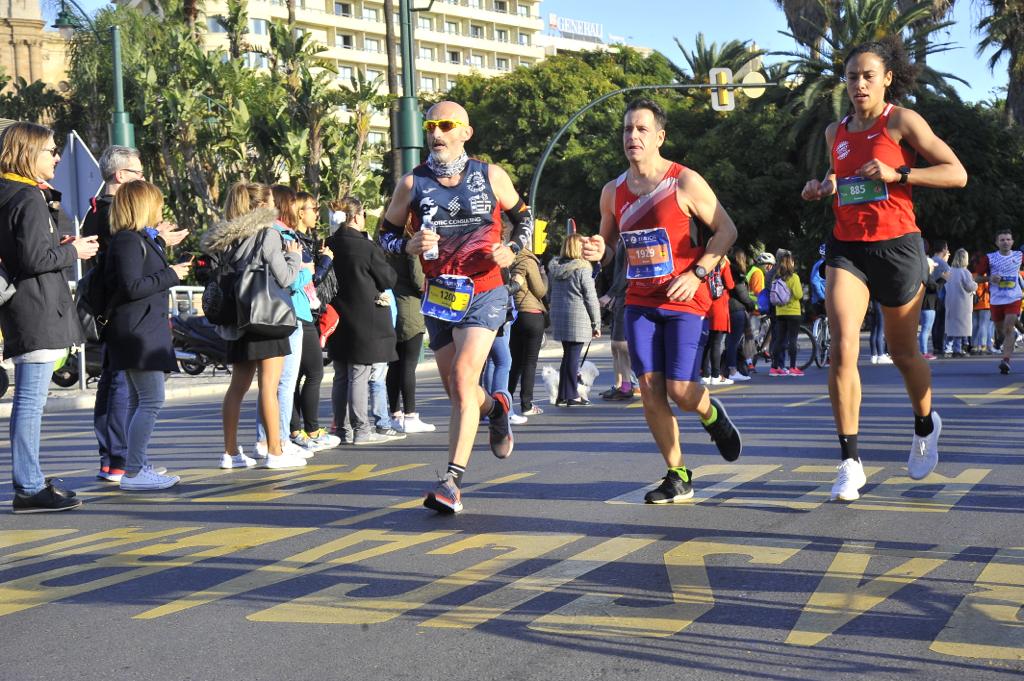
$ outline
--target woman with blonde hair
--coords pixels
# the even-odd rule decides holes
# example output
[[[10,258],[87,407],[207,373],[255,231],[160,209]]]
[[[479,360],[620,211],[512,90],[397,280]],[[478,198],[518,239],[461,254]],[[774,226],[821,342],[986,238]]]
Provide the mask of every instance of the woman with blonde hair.
[[[98,251],[96,236],[60,242],[55,216],[50,212],[46,194],[60,156],[50,128],[20,121],[8,127],[0,137],[0,262],[17,289],[7,303],[0,308],[0,329],[3,333],[5,358],[13,358],[15,369],[14,391],[10,421],[13,484],[15,495],[12,505],[14,514],[70,510],[82,505],[75,495],[43,477],[39,461],[41,423],[49,384],[55,362],[65,356],[68,347],[81,343],[84,336],[67,283],[68,271],[77,259],[87,260]]]
[[[951,268],[945,287],[945,341],[944,354],[951,353],[953,357],[963,357],[965,348],[970,342],[973,332],[973,298],[978,286],[968,268],[969,258],[966,249],[960,248],[954,254],[950,262]]]
[[[796,365],[797,341],[801,320],[801,302],[803,291],[800,279],[796,272],[796,263],[791,253],[787,251],[778,258],[772,285],[774,289],[777,281],[782,282],[789,293],[788,301],[779,304],[774,302],[775,316],[773,335],[772,365],[768,376],[804,376],[803,371]],[[785,360],[787,352],[789,357],[789,366],[787,369]]]
[[[562,342],[563,354],[560,366],[558,393],[555,406],[585,406],[591,404],[588,400],[580,397],[578,391],[578,375],[583,344],[600,335],[600,307],[595,287],[591,263],[582,257],[584,237],[578,233],[567,237],[562,247],[560,257],[548,263],[549,283],[551,294],[551,324],[554,340]]]
[[[228,341],[227,359],[233,368],[231,381],[222,405],[225,450],[220,463],[221,468],[250,467],[258,462],[245,455],[237,440],[241,403],[254,378],[258,375],[259,397],[259,411],[266,428],[268,456],[260,461],[265,467],[275,469],[305,466],[306,460],[302,456],[282,453],[279,404],[277,394],[285,357],[290,351],[288,338],[270,338],[253,333],[244,333],[236,326],[218,326],[218,333]],[[239,273],[251,264],[266,264],[278,285],[286,289],[294,282],[301,268],[300,244],[292,242],[286,247],[280,232],[272,228],[279,212],[272,206],[270,189],[263,184],[239,182],[229,188],[225,201],[224,221],[213,226],[202,236],[200,244],[203,251],[217,256],[223,268]]]
[[[169,265],[155,225],[161,221],[163,197],[157,186],[142,180],[125,183],[115,195],[111,207],[111,238],[103,276],[113,304],[103,338],[108,349],[107,360],[112,370],[125,370],[129,391],[126,465],[120,484],[121,489],[136,491],[165,489],[179,483],[180,477],[165,474],[149,464],[147,450],[159,411],[164,403],[164,373],[178,370],[167,319],[167,291],[186,277],[191,267],[189,263]]]

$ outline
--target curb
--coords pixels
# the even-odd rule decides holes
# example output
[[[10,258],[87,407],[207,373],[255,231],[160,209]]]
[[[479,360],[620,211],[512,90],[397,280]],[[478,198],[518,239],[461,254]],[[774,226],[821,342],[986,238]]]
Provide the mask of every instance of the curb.
[[[51,393],[48,397],[44,413],[62,413],[83,410],[92,411],[96,400],[94,388],[89,388],[84,392],[69,389],[56,394]],[[196,384],[168,387],[165,392],[165,402],[168,402],[222,395],[226,389],[229,379],[226,375],[222,377],[208,377],[208,381]],[[437,369],[430,352],[417,367],[416,376],[428,375],[432,378],[438,378]],[[539,359],[552,359],[561,357],[562,351],[556,342],[550,340],[541,350]],[[594,339],[590,353],[594,356],[610,355],[609,341],[604,338]],[[0,417],[10,418],[12,403],[9,398],[0,404]],[[328,364],[325,368],[324,377],[325,383],[334,373],[332,366]],[[201,377],[189,377],[181,380],[201,380]],[[174,376],[183,377],[183,373]],[[13,386],[9,393],[13,394]]]

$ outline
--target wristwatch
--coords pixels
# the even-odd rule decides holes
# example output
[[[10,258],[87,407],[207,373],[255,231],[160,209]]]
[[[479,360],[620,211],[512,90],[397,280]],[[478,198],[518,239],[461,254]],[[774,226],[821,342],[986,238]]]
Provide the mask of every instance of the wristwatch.
[[[896,169],[900,176],[898,184],[905,185],[907,184],[909,175],[911,172],[911,167],[904,165]]]
[[[693,272],[699,279],[703,280],[708,276],[708,272],[705,268],[698,264],[693,267]]]
[[[514,253],[512,254],[518,255],[521,250],[521,245],[514,241],[510,241],[505,245]]]

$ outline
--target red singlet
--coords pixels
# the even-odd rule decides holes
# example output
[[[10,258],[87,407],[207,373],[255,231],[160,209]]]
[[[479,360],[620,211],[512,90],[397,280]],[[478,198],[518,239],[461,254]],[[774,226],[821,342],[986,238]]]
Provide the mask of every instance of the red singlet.
[[[626,304],[685,312],[706,316],[711,304],[710,290],[705,280],[689,301],[669,301],[666,292],[672,279],[691,268],[704,253],[703,239],[699,225],[680,208],[676,196],[678,177],[685,167],[673,162],[657,187],[648,194],[639,197],[629,190],[625,172],[616,180],[615,203],[615,214],[620,233],[642,229],[665,228],[672,246],[673,274],[649,279],[632,279],[628,281]]]
[[[919,232],[916,222],[910,185],[888,183],[889,198],[881,201],[840,206],[838,192],[834,198],[833,207],[835,218],[834,237],[842,241],[878,241],[896,238],[909,233]],[[858,170],[874,158],[896,169],[902,165],[913,166],[917,154],[894,141],[886,128],[894,105],[888,104],[871,129],[859,132],[850,132],[847,127],[852,116],[845,117],[838,126],[831,153],[833,168],[837,179],[858,175]]]

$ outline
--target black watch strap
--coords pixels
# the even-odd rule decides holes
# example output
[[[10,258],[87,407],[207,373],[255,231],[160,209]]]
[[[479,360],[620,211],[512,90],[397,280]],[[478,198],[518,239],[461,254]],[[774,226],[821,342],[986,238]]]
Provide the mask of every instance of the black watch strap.
[[[900,174],[900,178],[898,184],[904,185],[908,183],[908,178],[911,172],[911,167],[904,165],[896,169]]]

